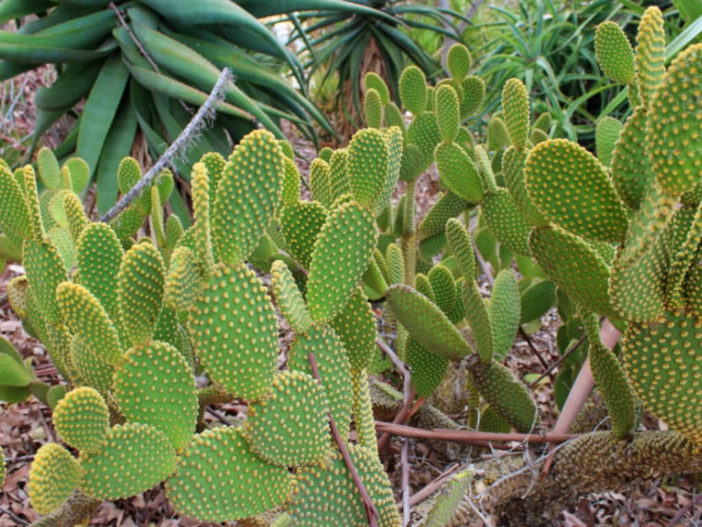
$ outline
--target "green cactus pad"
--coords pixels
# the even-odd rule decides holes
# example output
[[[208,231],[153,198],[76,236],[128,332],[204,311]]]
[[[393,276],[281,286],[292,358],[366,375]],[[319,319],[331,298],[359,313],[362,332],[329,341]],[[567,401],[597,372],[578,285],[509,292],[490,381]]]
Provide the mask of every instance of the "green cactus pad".
[[[434,154],[442,185],[460,198],[472,203],[479,203],[483,197],[482,183],[475,165],[463,148],[455,143],[442,142],[437,146]]]
[[[282,177],[284,169],[284,155],[273,134],[264,130],[255,130],[244,137],[229,158],[217,190],[217,194],[212,211],[212,231],[218,254],[224,263],[235,264],[245,260],[258,244],[259,239],[277,208],[282,192]]]
[[[56,443],[46,443],[39,449],[32,463],[29,475],[29,493],[30,501],[34,509],[41,514],[47,514],[58,508],[70,495],[75,489],[81,479],[81,467],[74,457],[63,447]]]
[[[476,113],[482,104],[485,97],[486,89],[485,82],[479,77],[473,75],[467,77],[462,81],[461,86],[463,90],[463,96],[460,107],[461,114],[461,118],[464,119]]]
[[[122,359],[122,352],[117,332],[104,309],[93,294],[80,285],[68,282],[64,282],[59,285],[56,292],[57,300],[62,313],[74,334],[80,335],[91,352],[107,363],[116,366],[120,364]]]
[[[82,192],[89,181],[90,177],[90,170],[88,165],[83,159],[77,158],[71,158],[66,161],[62,167],[61,174],[64,186],[76,193]]]
[[[635,424],[635,417],[634,398],[623,368],[619,361],[612,351],[599,343],[590,346],[589,354],[591,369],[600,393],[606,405],[610,419],[612,430],[619,438],[627,437],[633,429]]]
[[[385,259],[387,263],[388,271],[388,281],[390,284],[397,283],[403,283],[405,278],[405,265],[404,256],[400,247],[400,246],[394,243],[390,243],[387,248]]]
[[[376,337],[376,319],[368,299],[361,288],[356,288],[343,309],[330,323],[346,350],[351,368],[356,371],[361,371],[369,366],[373,352],[376,347],[375,341]]]
[[[597,59],[605,75],[606,75],[615,82],[626,84],[632,84],[635,80],[635,72],[634,55],[631,45],[622,29],[615,23],[611,21],[606,21],[598,26],[595,35],[595,46]]]
[[[299,171],[293,160],[286,157],[284,160],[284,171],[281,200],[283,205],[288,205],[296,203],[299,199],[300,193],[300,176]]]
[[[210,183],[207,168],[203,163],[197,163],[192,167],[191,176],[191,190],[194,221],[194,231],[195,255],[205,277],[209,276],[214,265],[214,256],[210,225]]]
[[[471,348],[463,339],[460,333],[441,310],[427,298],[408,286],[401,284],[397,284],[390,287],[387,292],[387,299],[393,312],[400,322],[421,345],[431,352],[446,359],[460,359],[471,352]]]
[[[525,148],[529,131],[529,98],[525,85],[518,79],[512,78],[505,83],[502,93],[502,101],[505,117],[505,121],[512,143],[517,150],[522,150]]]
[[[481,361],[488,365],[492,359],[493,349],[493,336],[492,323],[490,319],[488,308],[479,290],[475,281],[471,280],[463,283],[461,293],[462,303],[466,314],[466,318],[471,329],[477,353]]]
[[[376,217],[391,205],[391,197],[395,189],[401,171],[401,167],[403,156],[403,138],[401,129],[398,126],[385,129],[381,129],[388,149],[387,175],[383,187],[380,193],[376,198],[373,213]]]
[[[21,356],[8,340],[0,336],[0,385],[17,387],[22,386],[27,386],[33,379],[28,370],[26,369]]]
[[[456,295],[456,288],[452,273],[448,268],[443,265],[439,264],[432,268],[428,274],[428,278],[435,296],[435,303],[454,325],[462,319],[459,299]]]
[[[312,326],[307,335],[297,335],[290,348],[288,366],[291,370],[305,373],[309,375],[313,374],[308,357],[308,353],[314,354],[318,368],[321,383],[325,390],[329,408],[342,439],[347,440],[350,428],[350,418],[353,396],[351,392],[352,383],[349,359],[341,341],[334,331],[326,326]]]
[[[82,452],[96,452],[105,440],[109,425],[109,413],[107,405],[99,392],[92,388],[84,386],[73,389],[66,394],[56,407],[53,413],[53,423],[61,437],[63,441]]]
[[[194,254],[188,247],[181,246],[176,248],[171,255],[170,263],[165,282],[164,304],[178,311],[187,311],[194,303],[200,291],[200,278]]]
[[[681,242],[673,245],[674,248],[670,256],[671,260],[666,283],[666,296],[669,309],[680,309],[684,308],[685,304],[683,292],[683,285],[686,275],[693,264],[693,260],[698,249],[699,242],[702,238],[702,207],[698,206],[690,223],[690,227],[686,229],[686,234]]]
[[[625,210],[615,191],[610,178],[602,164],[586,150],[575,143],[564,139],[554,139],[540,144],[531,151],[526,162],[526,176],[527,188],[530,199],[549,220],[570,231],[588,238],[613,242],[623,241],[626,232],[628,221]]]
[[[435,115],[429,111],[416,117],[411,123],[407,132],[407,139],[409,144],[414,144],[419,150],[421,162],[416,169],[420,174],[430,167],[434,160],[434,152],[437,146],[441,141],[441,137]]]
[[[634,210],[638,209],[644,197],[645,190],[655,178],[646,150],[647,141],[646,134],[646,124],[647,112],[644,106],[639,106],[627,120],[616,143],[611,162],[613,183],[622,201],[630,208]]]
[[[411,378],[412,384],[415,388],[419,397],[430,397],[443,379],[445,375],[450,361],[433,353],[421,346],[414,337],[410,336],[407,341],[406,346],[406,362],[410,366],[412,373]]]
[[[359,445],[366,447],[377,453],[377,440],[375,426],[375,418],[373,412],[373,405],[369,391],[368,374],[365,369],[359,370],[352,369],[352,384],[353,400],[352,407],[354,423]]]
[[[472,470],[465,470],[456,474],[448,481],[443,485],[440,492],[436,493],[436,498],[426,516],[425,522],[420,523],[421,527],[447,527],[453,519],[464,497],[469,494],[473,474]]]
[[[446,235],[449,246],[456,258],[460,272],[464,279],[469,282],[474,279],[475,267],[476,264],[472,241],[466,229],[458,219],[452,218],[446,222]]]
[[[637,43],[635,60],[636,64],[636,74],[638,82],[639,93],[643,106],[648,106],[657,90],[665,72],[665,52],[666,48],[664,24],[662,13],[657,6],[649,6],[640,19],[637,36]]]
[[[381,101],[385,104],[390,103],[390,94],[386,84],[384,80],[377,73],[373,72],[367,72],[364,77],[364,87],[366,91],[373,89],[377,91],[380,97]]]
[[[72,381],[79,385],[85,385],[90,387],[102,394],[106,394],[111,388],[114,368],[101,354],[93,352],[81,335],[74,335],[70,341],[68,358],[66,366],[70,373],[70,377]]]
[[[44,237],[44,228],[41,216],[41,210],[36,179],[33,167],[30,164],[20,169],[23,179],[23,185],[25,201],[29,215],[29,222],[31,229],[33,238],[40,242]]]
[[[451,142],[455,140],[458,131],[459,123],[459,100],[454,88],[447,84],[436,87],[434,95],[435,99],[436,117],[437,125],[442,142]]]
[[[702,44],[695,44],[687,48],[673,60],[660,85],[652,101],[647,121],[648,151],[657,180],[664,189],[675,196],[692,189],[700,180],[700,169],[702,165],[702,153],[699,148],[699,138],[701,130],[699,115],[699,73],[702,68]]]
[[[152,488],[174,472],[176,464],[175,452],[168,438],[161,432],[152,426],[139,423],[131,423],[123,425],[116,425],[106,433],[104,442],[97,452],[82,453],[79,459],[83,474],[80,487],[83,492],[92,497],[101,500],[111,500],[129,497]]]
[[[286,467],[313,464],[323,461],[329,454],[329,434],[326,396],[324,390],[313,377],[299,371],[287,371],[275,376],[271,392],[262,400],[249,406],[247,417],[242,433],[248,443],[251,450],[267,462]]]
[[[278,352],[278,332],[276,315],[265,288],[254,272],[241,263],[235,267],[218,266],[191,312],[190,325],[195,349],[211,378],[234,396],[249,400],[259,399],[268,392],[274,374]]]
[[[470,70],[472,63],[472,58],[470,52],[466,46],[460,43],[454,43],[449,49],[447,55],[447,66],[450,74],[453,79],[460,82],[464,79]]]
[[[530,255],[528,241],[530,226],[515,203],[507,189],[500,188],[495,192],[487,193],[483,201],[482,213],[488,228],[502,245],[522,255]]]
[[[536,406],[525,385],[516,379],[510,371],[500,363],[493,361],[488,364],[477,362],[470,370],[472,382],[481,394],[494,410],[520,432],[525,433],[530,431],[539,421]]]
[[[338,454],[328,465],[305,467],[298,472],[296,480],[296,492],[292,504],[288,510],[291,520],[291,526],[300,527],[311,527],[341,525],[348,527],[366,527],[368,523],[358,490],[340,454]],[[349,449],[351,459],[379,514],[378,527],[400,527],[400,520],[387,477],[375,453],[367,448],[356,446]]]
[[[414,181],[424,171],[423,164],[424,160],[421,151],[415,144],[407,143],[403,152],[401,168],[399,179],[406,181]]]
[[[276,260],[272,265],[271,269],[273,290],[274,296],[281,312],[295,333],[302,334],[306,332],[312,324],[312,320],[307,309],[305,302],[292,274],[286,264],[280,260]]]
[[[421,69],[416,66],[412,65],[404,69],[399,81],[399,86],[400,98],[404,107],[416,117],[422,114],[426,110],[427,92],[427,83],[426,78]]]
[[[308,308],[313,319],[319,322],[325,322],[334,317],[343,307],[360,280],[374,251],[377,237],[374,220],[369,211],[354,201],[350,201],[331,212],[321,229],[311,257],[307,290]]]
[[[328,163],[320,158],[315,158],[310,165],[309,180],[310,188],[313,199],[319,202],[327,208],[332,206],[334,199],[331,189],[330,182],[330,168]]]
[[[362,129],[354,134],[348,147],[347,173],[351,192],[358,203],[374,211],[379,205],[379,199],[388,177],[389,163],[389,150],[383,134],[380,130],[372,129]]]
[[[348,178],[347,173],[348,153],[347,149],[338,149],[332,155],[329,162],[330,172],[330,187],[334,202],[343,195],[350,193]]]
[[[534,205],[529,197],[526,186],[525,175],[526,160],[528,153],[526,150],[522,151],[517,150],[513,147],[509,147],[504,153],[502,159],[502,175],[512,197],[518,208],[530,224],[534,226],[544,226],[549,223]]]
[[[126,194],[138,183],[142,176],[141,169],[137,160],[131,157],[125,157],[120,161],[117,172],[117,182],[119,190],[122,194]],[[144,209],[148,210],[149,206]]]
[[[176,348],[164,342],[152,341],[146,344],[136,346],[125,353],[123,364],[115,371],[113,391],[121,412],[129,422],[135,422],[151,425],[165,434],[177,452],[186,446],[195,430],[198,408],[196,388],[190,368]]]
[[[377,90],[371,88],[366,91],[364,101],[364,112],[366,124],[369,128],[380,128],[383,120],[383,103]]]
[[[541,280],[533,283],[523,292],[520,299],[521,311],[520,323],[524,324],[540,318],[548,312],[548,310],[556,304],[556,287],[553,281],[547,280]]]
[[[403,115],[401,111],[397,105],[393,102],[385,103],[383,108],[385,124],[386,127],[398,126],[401,130],[404,138],[406,132],[406,128]]]
[[[57,286],[68,279],[68,275],[62,259],[57,249],[53,243],[47,240],[39,241],[32,239],[27,239],[24,244],[23,253],[23,260],[31,290],[40,312],[50,322],[57,324],[62,322],[62,318],[58,303],[56,290]]]
[[[556,226],[533,229],[529,241],[533,256],[547,275],[568,295],[589,311],[615,318],[608,292],[609,269],[604,261],[589,244],[582,239]]]
[[[61,179],[60,168],[56,157],[52,151],[45,147],[43,147],[38,151],[36,160],[39,176],[43,184],[49,189],[58,189],[61,185]]]
[[[499,272],[494,283],[489,305],[489,312],[492,329],[493,355],[498,361],[504,358],[511,350],[519,326],[521,315],[519,291],[514,273],[511,269],[506,269]]]
[[[433,206],[429,210],[420,223],[418,230],[421,238],[425,239],[437,234],[444,232],[447,221],[461,214],[467,207],[466,201],[452,193],[446,193],[441,195]]]
[[[148,242],[142,242],[135,245],[124,254],[118,273],[118,295],[120,310],[120,328],[123,336],[129,341],[124,344],[133,345],[144,343],[151,338],[162,307],[165,283],[165,273],[164,264],[158,249],[152,244]]]
[[[431,284],[426,274],[418,273],[415,277],[415,283],[414,285],[417,292],[423,295],[432,302],[436,303],[434,292]]]
[[[22,319],[29,317],[27,298],[29,287],[28,281],[26,275],[15,276],[8,284],[7,287],[8,300],[12,310]]]
[[[640,324],[630,324],[623,341],[623,357],[627,375],[637,396],[642,399],[646,407],[673,428],[679,431],[699,447],[702,443],[702,417],[699,411],[702,392],[700,385],[699,371],[702,366],[702,357],[699,352],[702,341],[702,320],[680,312],[666,312],[655,322]]]
[[[81,285],[85,286],[98,300],[110,317],[116,319],[118,309],[117,278],[123,255],[122,247],[113,229],[104,223],[90,223],[83,230],[77,244],[76,253],[80,276]]]
[[[596,128],[596,152],[598,160],[606,167],[611,166],[612,159],[616,142],[623,126],[619,120],[609,116],[606,116],[598,121]]]
[[[318,235],[327,219],[327,213],[323,205],[317,202],[298,201],[294,204],[287,204],[281,214],[281,227],[287,244],[293,257],[305,268],[309,270],[310,262]]]
[[[512,425],[507,421],[495,410],[492,407],[488,406],[481,410],[479,425],[479,430],[482,431],[498,433],[507,433],[511,431]]]

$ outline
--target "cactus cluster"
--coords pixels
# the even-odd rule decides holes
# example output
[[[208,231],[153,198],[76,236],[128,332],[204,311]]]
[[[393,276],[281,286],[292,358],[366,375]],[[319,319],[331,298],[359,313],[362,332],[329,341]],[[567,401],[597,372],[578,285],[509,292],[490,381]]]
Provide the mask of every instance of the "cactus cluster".
[[[38,159],[40,179],[47,188],[40,196],[31,166],[12,174],[4,164],[0,169],[3,190],[0,223],[28,272],[9,287],[12,305],[30,331],[43,341],[65,381],[60,390],[38,383],[17,352],[4,340],[0,342],[2,400],[16,401],[38,392],[54,406],[54,421],[61,441],[78,452],[77,458],[58,442],[42,445],[30,472],[30,498],[42,515],[70,505],[76,492],[95,500],[125,498],[164,482],[168,498],[178,513],[203,521],[234,521],[264,514],[287,515],[292,525],[321,525],[329,510],[314,496],[323,489],[305,487],[311,474],[341,484],[349,495],[339,500],[335,515],[365,525],[364,508],[330,431],[330,415],[381,515],[380,526],[400,525],[388,481],[377,458],[366,372],[376,337],[375,318],[359,285],[376,248],[375,212],[385,207],[399,173],[400,130],[368,130],[358,134],[347,149],[331,155],[331,168],[317,172],[315,202],[303,202],[299,196],[299,174],[288,154],[291,149],[264,130],[246,135],[227,161],[215,154],[207,154],[192,169],[194,223],[185,230],[174,215],[164,219],[162,206],[173,186],[168,172],[110,224],[89,221],[71,183],[66,165],[61,180],[53,153],[42,149]],[[210,427],[202,418],[205,405],[236,399],[248,403],[247,419],[239,426]],[[296,335],[281,371],[276,304]],[[121,191],[127,193],[142,177],[136,160],[125,158],[117,173]],[[62,228],[69,243],[62,251],[51,232]],[[153,237],[138,237],[146,219]],[[350,446],[352,422],[361,442]],[[204,373],[210,384],[197,386],[196,377]],[[270,287],[262,278],[271,272]]]

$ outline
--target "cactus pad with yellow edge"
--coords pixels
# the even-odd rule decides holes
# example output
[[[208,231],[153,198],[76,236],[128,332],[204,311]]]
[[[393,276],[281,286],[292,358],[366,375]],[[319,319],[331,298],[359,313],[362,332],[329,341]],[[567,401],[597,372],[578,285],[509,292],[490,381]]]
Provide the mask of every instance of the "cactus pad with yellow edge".
[[[443,142],[437,145],[434,154],[442,185],[456,195],[465,200],[472,203],[479,203],[483,197],[483,187],[477,170],[473,162],[463,148],[452,142]]]
[[[420,174],[426,170],[434,162],[434,152],[437,146],[441,141],[441,137],[434,112],[426,112],[414,118],[409,127],[407,133],[407,139],[410,144],[414,144],[418,149],[421,156],[421,162],[416,169]]]
[[[367,368],[370,363],[375,346],[376,330],[376,319],[368,299],[361,288],[356,288],[343,309],[339,313],[330,323],[347,352],[351,368],[357,371]]]
[[[623,368],[616,356],[611,350],[600,343],[591,344],[589,352],[591,369],[601,395],[607,408],[610,419],[612,430],[619,438],[627,437],[633,429],[635,424],[635,417],[634,398]]]
[[[357,202],[367,208],[375,210],[377,206],[388,176],[389,162],[389,150],[382,131],[375,129],[362,129],[354,134],[348,147],[347,171],[349,184],[351,192]]]
[[[463,90],[463,95],[460,106],[461,118],[463,119],[472,115],[478,111],[484,100],[486,92],[485,82],[480,77],[473,75],[467,77],[462,81],[461,86]]]
[[[271,392],[262,400],[249,406],[246,423],[243,428],[243,435],[248,442],[251,450],[267,462],[285,467],[306,465],[321,462],[328,456],[329,434],[327,408],[327,401],[324,390],[313,377],[299,371],[287,371],[276,375],[273,381]]]
[[[293,160],[285,156],[284,163],[284,172],[282,189],[281,200],[283,205],[286,205],[294,203],[299,199],[300,191],[300,176],[299,171]]]
[[[183,246],[176,248],[171,255],[170,263],[165,282],[164,303],[168,306],[179,311],[186,311],[193,305],[200,291],[200,277],[199,272],[193,251],[187,247]]]
[[[57,443],[46,443],[39,449],[32,463],[29,475],[29,493],[30,501],[34,509],[41,514],[47,514],[58,508],[65,501],[78,485],[81,475],[81,468],[77,460],[63,447]]]
[[[256,275],[243,264],[232,268],[222,265],[217,266],[214,273],[191,312],[190,324],[194,348],[210,377],[232,395],[249,400],[255,400],[265,395],[269,389],[275,369],[278,352],[278,339],[277,318],[266,289]]]
[[[525,385],[516,379],[506,367],[495,361],[488,364],[477,362],[470,370],[473,383],[480,393],[497,413],[520,432],[529,432],[539,421],[536,406]]]
[[[179,514],[202,521],[222,522],[248,517],[271,509],[285,502],[291,491],[291,479],[286,468],[270,464],[251,452],[240,428],[230,427],[218,427],[194,436],[186,451],[178,460],[174,474],[166,482],[166,493],[170,503]]]
[[[334,199],[330,185],[330,168],[328,163],[320,158],[316,158],[311,163],[309,171],[309,181],[310,189],[313,199],[319,202],[327,208],[332,206]]]
[[[186,446],[195,430],[198,407],[196,388],[190,368],[178,350],[166,342],[153,341],[133,347],[125,353],[123,364],[115,371],[113,391],[121,412],[129,422],[135,422],[151,425],[165,434],[177,451]]]
[[[664,77],[652,101],[648,115],[647,125],[648,151],[657,180],[666,191],[676,196],[689,190],[700,181],[700,171],[702,167],[702,152],[699,147],[699,138],[702,131],[702,121],[700,117],[700,92],[702,85],[700,74],[702,67],[702,44],[696,44],[689,47],[675,57]]]
[[[367,72],[364,77],[364,86],[366,91],[373,89],[377,91],[383,104],[386,104],[390,102],[390,94],[386,84],[384,80],[377,73],[373,72]]]
[[[643,400],[645,406],[672,428],[680,432],[699,447],[702,443],[702,416],[699,411],[702,400],[702,387],[699,373],[702,366],[702,356],[699,352],[702,346],[702,319],[678,311],[665,313],[655,322],[640,324],[630,324],[623,341],[623,357],[627,375],[637,396]]]
[[[613,153],[611,162],[613,182],[619,196],[628,207],[634,210],[638,209],[644,197],[645,190],[655,178],[647,152],[646,124],[647,112],[644,106],[640,106],[635,109],[633,114],[628,118],[620,134]]]
[[[165,283],[165,272],[163,260],[157,248],[147,241],[139,243],[130,248],[124,255],[119,270],[117,279],[119,287],[118,292],[120,311],[120,329],[128,341],[125,345],[134,345],[143,343],[149,340],[152,336],[162,307]]]
[[[234,150],[224,169],[224,173],[217,189],[217,193],[212,212],[212,226],[213,236],[218,253],[223,262],[233,264],[243,261],[255,249],[262,234],[276,210],[282,193],[282,179],[284,168],[284,155],[273,134],[264,130],[255,130],[244,137]]]
[[[463,339],[460,333],[443,312],[427,298],[408,286],[401,284],[397,284],[390,287],[387,292],[387,299],[393,312],[400,322],[419,343],[429,351],[446,359],[459,359],[471,352],[471,348]]]
[[[308,358],[309,353],[314,354],[318,368],[321,383],[324,387],[330,411],[341,436],[345,441],[348,436],[350,428],[350,419],[352,400],[353,396],[351,392],[352,382],[348,355],[341,341],[334,331],[327,326],[312,326],[307,335],[298,335],[291,346],[288,361],[288,365],[291,370],[314,375]]]
[[[319,322],[325,322],[333,318],[344,306],[365,271],[375,248],[377,235],[374,218],[369,211],[354,201],[349,201],[332,211],[319,232],[311,258],[307,288],[308,308],[313,319]]]
[[[635,80],[635,72],[634,55],[631,45],[622,29],[615,23],[611,21],[606,21],[598,26],[595,35],[595,47],[597,60],[605,74],[611,79],[616,82],[624,84],[632,84]]]
[[[649,6],[641,18],[637,35],[636,60],[636,71],[640,97],[644,106],[648,106],[660,83],[665,72],[665,50],[666,46],[663,16],[659,8],[655,6]]]
[[[292,520],[290,524],[299,527],[312,527],[338,525],[349,527],[364,527],[368,525],[360,495],[340,454],[338,454],[328,465],[305,467],[299,470],[296,479],[296,492],[293,498],[293,502],[288,511]],[[369,449],[359,446],[348,448],[351,459],[379,514],[378,527],[400,527],[400,518],[392,494],[389,482],[375,453]]]
[[[457,216],[467,208],[466,201],[452,193],[445,193],[440,195],[437,200],[427,213],[420,223],[418,228],[421,239],[425,239],[437,234],[442,233],[445,229],[446,223],[449,219]]]
[[[82,386],[74,389],[67,393],[55,408],[53,415],[53,422],[63,441],[82,452],[96,452],[106,438],[109,424],[109,413],[107,405],[100,393],[94,389],[86,386]]]
[[[540,143],[530,153],[526,162],[526,176],[527,188],[530,199],[549,220],[570,231],[588,238],[612,242],[623,241],[628,225],[625,209],[617,195],[610,178],[602,164],[585,149],[573,142],[563,139],[556,139]]]
[[[83,474],[80,487],[86,494],[100,500],[111,500],[129,497],[152,488],[174,472],[176,461],[175,452],[168,438],[161,432],[152,426],[139,423],[129,423],[124,425],[116,425],[107,431],[104,442],[96,452],[82,453],[79,459]]]
[[[306,333],[312,322],[304,300],[291,272],[285,263],[280,260],[276,260],[272,265],[271,271],[272,277],[272,283],[274,296],[281,312],[295,333]]]
[[[529,123],[530,119],[529,110],[529,98],[525,85],[518,79],[512,78],[505,83],[502,93],[502,101],[506,125],[513,145],[518,150],[522,150],[525,148],[529,131]]]
[[[423,113],[426,109],[427,93],[427,87],[426,78],[421,69],[416,66],[412,65],[404,69],[399,81],[399,86],[400,98],[404,107],[416,117]]]
[[[69,327],[84,340],[85,345],[90,349],[90,353],[95,355],[105,362],[112,365],[120,365],[122,358],[122,351],[117,332],[105,310],[91,293],[81,285],[68,282],[64,282],[58,286],[56,294],[58,303],[62,313]]]
[[[534,257],[546,274],[566,293],[589,311],[608,316],[614,316],[608,292],[609,268],[604,261],[590,245],[582,239],[556,226],[549,226],[532,230],[529,243]]]
[[[487,193],[483,201],[482,213],[488,228],[502,245],[522,255],[530,255],[530,250],[527,242],[530,230],[530,226],[512,198],[508,190],[500,187],[494,192]]]
[[[431,396],[443,379],[446,373],[450,361],[423,348],[414,337],[410,336],[407,341],[406,346],[406,362],[410,366],[412,373],[411,378],[412,384],[415,388],[419,397],[427,397]]]
[[[435,297],[435,303],[447,316],[452,323],[457,323],[463,318],[461,315],[461,304],[456,292],[456,286],[451,271],[445,266],[441,264],[437,264],[431,269],[427,275],[433,292]]]
[[[383,117],[383,104],[380,96],[377,90],[371,88],[366,91],[364,101],[364,110],[366,125],[370,128],[381,128]]]
[[[84,228],[78,241],[76,253],[77,260],[80,271],[80,281],[97,299],[111,317],[116,317],[118,311],[117,278],[123,255],[122,247],[113,229],[104,223],[90,223]]]
[[[458,131],[460,115],[459,114],[459,99],[453,87],[447,84],[436,87],[434,94],[435,100],[435,113],[440,136],[443,142],[451,142],[455,140]]]
[[[504,152],[502,159],[502,175],[512,197],[518,208],[529,223],[534,226],[544,226],[549,223],[534,205],[529,197],[526,186],[525,173],[526,159],[529,151],[524,150],[520,151],[512,147],[508,147]]]
[[[452,78],[457,81],[462,81],[467,75],[470,70],[472,63],[472,58],[470,52],[466,46],[460,43],[454,43],[449,49],[447,55],[447,67]]]
[[[68,369],[70,373],[71,380],[77,384],[89,386],[102,394],[106,394],[111,389],[114,367],[99,353],[95,353],[80,334],[77,334],[72,337],[69,347],[69,352]]]
[[[324,207],[318,202],[299,201],[287,205],[283,208],[281,216],[281,226],[285,240],[290,250],[291,254],[305,269],[309,269],[310,262],[318,235],[327,218],[327,213]]]
[[[56,287],[67,279],[68,275],[62,259],[55,245],[48,240],[38,241],[31,239],[27,239],[24,244],[23,253],[23,263],[25,267],[31,293],[41,313],[48,321],[56,324],[60,323],[62,318],[57,299]]]
[[[492,330],[493,356],[498,360],[504,358],[510,351],[514,342],[521,318],[519,292],[515,275],[511,269],[506,269],[499,272],[494,283],[489,305],[489,312]]]

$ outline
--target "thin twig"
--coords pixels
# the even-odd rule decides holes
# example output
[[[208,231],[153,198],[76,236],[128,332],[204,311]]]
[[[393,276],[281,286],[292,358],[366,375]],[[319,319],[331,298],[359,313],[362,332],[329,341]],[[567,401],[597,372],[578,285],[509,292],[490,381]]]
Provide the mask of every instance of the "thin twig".
[[[328,417],[332,435],[342,455],[342,457],[350,473],[354,483],[358,489],[362,499],[368,523],[371,527],[378,527],[379,514],[352,461],[345,443],[342,439],[334,420],[333,415],[328,410]],[[318,370],[315,356],[312,352],[308,352],[307,357],[314,377],[321,386],[322,384]]]
[[[548,365],[546,361],[541,354],[536,348],[529,337],[520,324],[518,330],[520,335],[527,343],[529,347],[536,356],[544,369],[545,373],[548,371]],[[549,376],[551,376],[549,372],[544,374]]]
[[[12,512],[12,511],[5,507],[0,506],[0,512],[1,512],[9,516],[11,519],[19,524],[24,525],[29,525],[29,522],[19,517]]]
[[[688,512],[693,510],[697,505],[702,503],[702,493],[696,496],[686,505],[678,511],[668,524],[668,527],[676,527],[682,519]]]
[[[443,485],[446,479],[461,469],[466,467],[459,464],[457,464],[452,467],[441,474],[431,482],[410,497],[409,506],[412,507],[423,501],[425,499],[430,496]]]
[[[472,444],[476,441],[489,441],[540,443],[560,443],[580,436],[577,434],[549,433],[543,435],[539,434],[513,433],[499,433],[465,430],[443,429],[435,429],[427,430],[406,425],[402,425],[380,421],[375,421],[376,429],[394,435],[419,438],[443,440],[460,443]]]
[[[403,404],[393,420],[393,423],[400,424],[406,423],[410,418],[414,412],[412,412],[412,405],[414,398],[414,390],[411,386],[411,376],[407,367],[387,344],[380,339],[376,339],[376,344],[388,357],[398,369],[403,376]],[[378,441],[378,448],[379,452],[385,449],[390,439],[390,434],[383,434]],[[418,407],[413,411],[417,412]]]
[[[211,408],[207,407],[206,407],[205,411],[214,417],[218,420],[218,421],[226,426],[228,426],[232,424],[222,415],[217,411]]]
[[[546,376],[550,376],[551,372],[560,365],[574,352],[587,340],[587,335],[583,334],[558,360],[551,364],[543,374],[539,376],[536,380],[529,384],[529,388],[532,388],[541,382]]]
[[[167,166],[178,153],[185,149],[190,139],[204,123],[206,118],[211,114],[216,103],[222,99],[222,94],[227,83],[233,79],[230,69],[224,68],[207,99],[176,139],[158,160],[127,194],[122,197],[101,219],[102,222],[108,222],[114,218],[121,212],[149,186],[160,172]]]

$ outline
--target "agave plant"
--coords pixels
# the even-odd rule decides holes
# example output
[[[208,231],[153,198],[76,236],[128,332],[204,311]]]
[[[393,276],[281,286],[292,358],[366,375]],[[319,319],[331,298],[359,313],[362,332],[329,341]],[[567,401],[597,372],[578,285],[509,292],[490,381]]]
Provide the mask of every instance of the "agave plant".
[[[282,139],[278,121],[282,118],[292,121],[307,135],[315,139],[313,121],[335,136],[324,115],[305,97],[304,73],[300,62],[249,9],[256,6],[225,0],[171,3],[163,0],[66,2],[8,0],[0,3],[0,23],[30,15],[38,16],[14,32],[0,31],[0,81],[45,64],[57,64],[58,76],[52,86],[38,90],[35,99],[38,115],[30,154],[38,144],[42,133],[62,115],[75,112],[75,105],[85,98],[85,105],[66,140],[57,150],[58,157],[63,158],[74,152],[87,162],[98,186],[97,207],[102,213],[114,202],[118,189],[115,175],[120,160],[129,153],[138,132],[144,136],[152,154],[158,156],[190,120],[190,108],[202,104],[215,83],[221,68],[231,68],[236,81],[228,86],[218,107],[215,125],[203,132],[191,149],[187,161],[189,166],[205,152],[216,151],[225,154],[232,149],[225,138],[238,139],[260,123]],[[372,8],[345,2],[336,2],[348,13],[377,13]],[[289,68],[303,91],[296,90],[277,71],[281,66]],[[184,163],[175,167],[187,179],[189,172]]]

